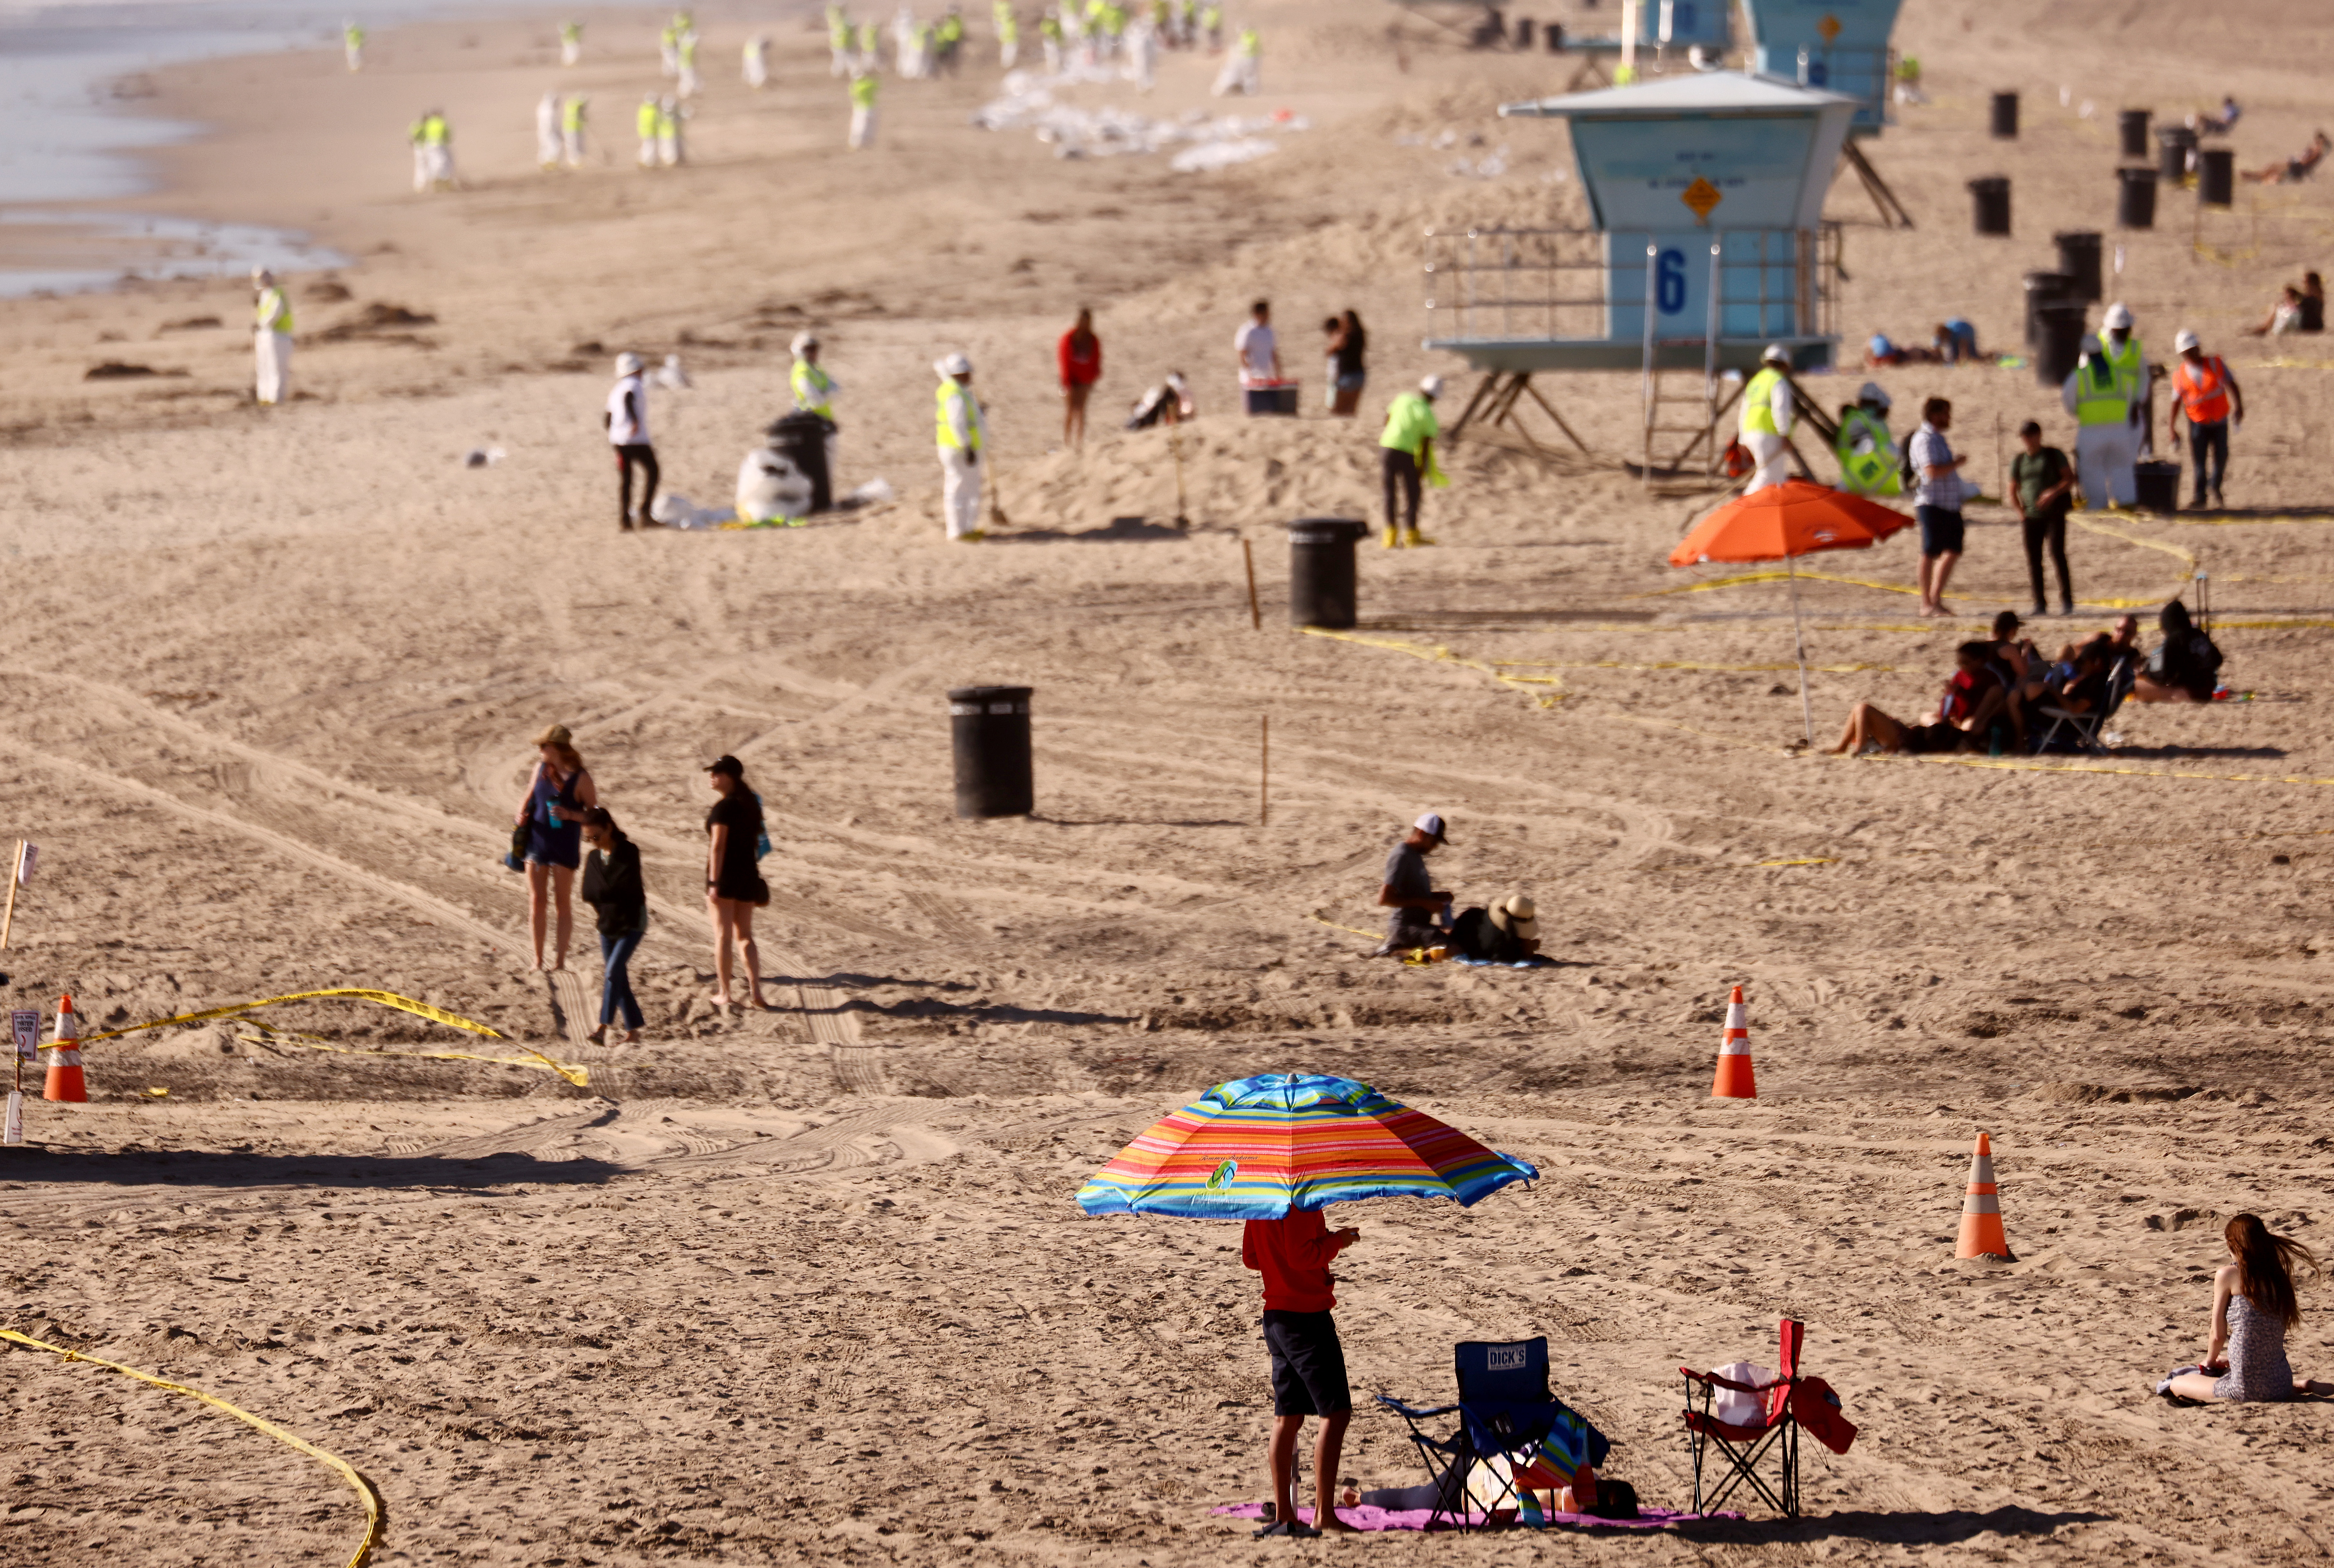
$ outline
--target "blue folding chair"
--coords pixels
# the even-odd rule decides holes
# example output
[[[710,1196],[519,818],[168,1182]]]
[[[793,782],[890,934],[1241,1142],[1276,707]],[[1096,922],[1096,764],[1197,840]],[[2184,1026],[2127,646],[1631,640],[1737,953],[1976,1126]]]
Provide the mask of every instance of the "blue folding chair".
[[[1543,1454],[1563,1469],[1567,1484],[1580,1466],[1601,1467],[1612,1445],[1606,1436],[1549,1393],[1546,1337],[1509,1342],[1461,1342],[1453,1348],[1459,1402],[1422,1410],[1381,1393],[1377,1402],[1403,1418],[1436,1493],[1428,1528],[1447,1517],[1461,1531],[1474,1527],[1467,1482],[1477,1462],[1498,1457],[1507,1461],[1498,1491],[1484,1499],[1484,1525],[1490,1525],[1500,1512],[1521,1510],[1522,1501],[1515,1477]],[[1437,1438],[1423,1429],[1420,1423],[1455,1413],[1461,1420],[1448,1438]]]

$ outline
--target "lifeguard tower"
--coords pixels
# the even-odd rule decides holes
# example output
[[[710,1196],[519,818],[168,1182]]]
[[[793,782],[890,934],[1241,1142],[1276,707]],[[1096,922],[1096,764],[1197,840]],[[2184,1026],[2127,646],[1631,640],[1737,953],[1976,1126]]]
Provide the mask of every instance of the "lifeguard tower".
[[[1715,467],[1722,371],[1754,370],[1766,345],[1782,342],[1797,370],[1829,366],[1836,352],[1840,233],[1820,215],[1858,101],[1838,93],[1739,73],[1713,72],[1500,107],[1501,117],[1568,120],[1577,171],[1590,207],[1590,227],[1480,227],[1428,235],[1428,346],[1461,354],[1483,377],[1449,436],[1455,441],[1472,420],[1504,428],[1533,451],[1548,453],[1516,418],[1527,397],[1585,454],[1590,449],[1531,382],[1538,374],[1639,369],[1644,388],[1644,472],[1681,469],[1698,449]],[[1684,371],[1696,390],[1673,393],[1664,383]],[[1700,418],[1678,423],[1690,405]]]
[[[1857,101],[1846,156],[1888,226],[1912,226],[1912,218],[1855,143],[1879,136],[1888,122],[1895,63],[1891,39],[1902,0],[1741,0],[1751,34],[1751,67],[1760,74],[1846,95]]]

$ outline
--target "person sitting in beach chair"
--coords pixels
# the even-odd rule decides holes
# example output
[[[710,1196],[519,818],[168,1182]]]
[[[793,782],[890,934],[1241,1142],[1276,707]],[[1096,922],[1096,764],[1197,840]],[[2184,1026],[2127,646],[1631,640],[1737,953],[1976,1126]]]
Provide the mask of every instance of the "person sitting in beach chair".
[[[1868,702],[1859,702],[1852,708],[1839,742],[1830,750],[1833,755],[1897,754],[1917,755],[1975,750],[1991,737],[1998,721],[2007,732],[2008,683],[1993,666],[1993,643],[1969,640],[1956,649],[1956,673],[1945,685],[1940,705],[1915,726],[1896,720]]]
[[[1624,1483],[1599,1482],[1595,1472],[1609,1454],[1611,1441],[1549,1391],[1547,1342],[1545,1336],[1505,1343],[1466,1342],[1453,1347],[1459,1400],[1453,1404],[1420,1410],[1382,1392],[1378,1404],[1402,1418],[1430,1477],[1430,1531],[1446,1518],[1461,1531],[1507,1523],[1529,1514],[1589,1514],[1615,1518],[1636,1517],[1635,1493]],[[1420,1423],[1453,1413],[1461,1419],[1447,1438],[1434,1438]]]
[[[2191,117],[2190,122],[2200,137],[2210,135],[2225,135],[2232,130],[2242,116],[2242,110],[2233,96],[2225,95],[2221,107],[2217,111],[2208,111]]]
[[[2321,129],[2315,133],[2310,144],[2300,152],[2288,159],[2273,162],[2258,170],[2242,170],[2244,179],[2256,183],[2296,183],[2310,178],[2329,151],[2334,149],[2334,143]]]
[[[2034,705],[2033,711],[2048,724],[2035,744],[2039,753],[2064,746],[2105,755],[2104,726],[2131,691],[2134,666],[2128,657],[2113,654],[2111,640],[2103,635],[2082,645],[2063,649],[2046,692]]]

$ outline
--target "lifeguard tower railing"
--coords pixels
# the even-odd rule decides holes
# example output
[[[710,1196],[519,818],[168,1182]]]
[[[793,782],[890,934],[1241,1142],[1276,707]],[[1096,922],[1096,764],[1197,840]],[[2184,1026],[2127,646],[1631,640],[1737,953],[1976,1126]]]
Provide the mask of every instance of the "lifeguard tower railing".
[[[1426,236],[1426,347],[1456,352],[1484,377],[1448,436],[1455,441],[1472,421],[1503,427],[1534,450],[1546,452],[1514,418],[1522,399],[1529,398],[1585,455],[1591,449],[1558,411],[1529,386],[1535,373],[1592,370],[1640,371],[1644,380],[1644,469],[1682,467],[1698,448],[1715,465],[1723,370],[1754,370],[1768,345],[1781,342],[1797,370],[1828,366],[1836,345],[1843,238],[1840,225],[1827,222],[1813,229],[1770,227],[1655,232],[1489,226]],[[1699,372],[1693,396],[1664,395],[1664,371]],[[1664,409],[1696,405],[1701,417],[1689,424],[1664,424]],[[1672,438],[1684,443],[1666,455],[1656,448]]]

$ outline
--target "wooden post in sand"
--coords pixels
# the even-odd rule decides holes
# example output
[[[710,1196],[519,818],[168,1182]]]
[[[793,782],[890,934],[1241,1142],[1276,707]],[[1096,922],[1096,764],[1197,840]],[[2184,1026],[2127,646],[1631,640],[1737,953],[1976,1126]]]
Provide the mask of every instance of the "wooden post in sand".
[[[1241,539],[1249,597],[1251,611],[1252,630],[1260,630],[1260,611],[1257,591],[1251,544],[1244,534]]]
[[[1269,717],[1266,715],[1261,717],[1260,739],[1259,811],[1259,826],[1268,824]]]
[[[9,935],[13,926],[13,914],[23,876],[24,856],[27,846],[26,841],[20,840],[16,852],[13,859],[5,915],[0,915],[0,951],[8,948]]]

